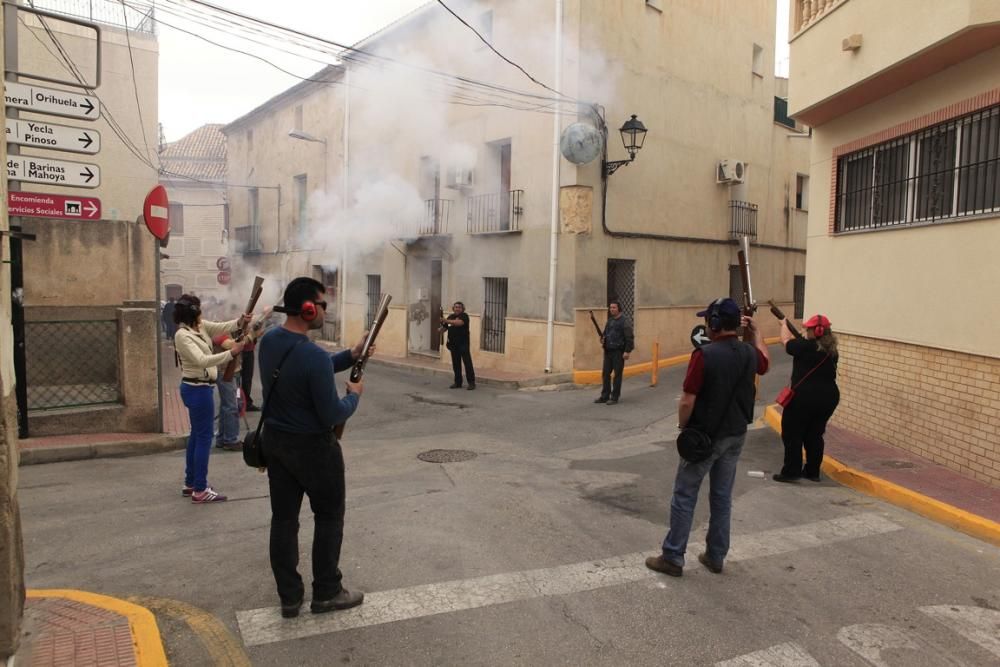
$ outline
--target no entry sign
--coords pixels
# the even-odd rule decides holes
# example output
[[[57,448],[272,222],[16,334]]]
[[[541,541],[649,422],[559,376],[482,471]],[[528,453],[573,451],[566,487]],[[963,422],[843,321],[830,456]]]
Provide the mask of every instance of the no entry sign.
[[[93,197],[80,197],[16,191],[8,193],[8,212],[10,216],[34,217],[60,219],[91,220],[99,220],[101,215],[101,200]]]
[[[168,236],[170,230],[169,221],[169,200],[165,188],[161,185],[157,185],[149,192],[144,201],[143,214],[146,225],[150,232],[158,239],[162,241]]]

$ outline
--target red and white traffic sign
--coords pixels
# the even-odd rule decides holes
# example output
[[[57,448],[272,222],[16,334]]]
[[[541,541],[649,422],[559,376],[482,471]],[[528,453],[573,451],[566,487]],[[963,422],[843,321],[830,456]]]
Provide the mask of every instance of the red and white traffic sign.
[[[34,217],[62,219],[91,220],[101,219],[101,200],[93,197],[80,197],[16,191],[8,193],[8,212],[9,216]]]
[[[217,280],[220,285],[229,285],[231,281],[231,273],[227,270],[222,270],[217,275]]]
[[[144,202],[143,211],[144,220],[148,229],[157,239],[164,240],[168,235],[170,230],[169,219],[169,199],[165,188],[161,185],[156,185],[147,195]]]

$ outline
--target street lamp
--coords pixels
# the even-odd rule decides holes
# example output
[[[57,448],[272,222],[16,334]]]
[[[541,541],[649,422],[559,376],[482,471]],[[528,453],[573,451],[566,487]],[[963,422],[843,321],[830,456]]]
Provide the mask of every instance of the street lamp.
[[[626,160],[608,161],[604,163],[605,174],[608,176],[612,175],[617,169],[634,161],[638,152],[642,148],[647,130],[647,129],[634,113],[630,119],[625,122],[619,130],[625,150],[627,151],[630,157]]]
[[[318,138],[300,130],[293,130],[288,131],[288,136],[292,138],[309,142],[320,143],[326,145],[327,141],[324,139]]]

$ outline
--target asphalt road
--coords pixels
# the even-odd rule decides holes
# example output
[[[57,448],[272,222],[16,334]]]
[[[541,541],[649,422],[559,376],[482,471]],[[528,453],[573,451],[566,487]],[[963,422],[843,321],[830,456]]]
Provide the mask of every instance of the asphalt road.
[[[705,484],[683,579],[645,571],[643,557],[659,552],[677,458],[673,443],[682,367],[661,374],[659,387],[649,388],[648,377],[627,380],[619,406],[594,405],[595,387],[560,391],[449,390],[445,379],[370,367],[361,412],[348,425],[344,446],[348,469],[348,513],[342,566],[347,587],[367,591],[366,604],[353,611],[281,620],[267,559],[267,481],[233,453],[213,453],[209,480],[233,499],[224,505],[196,506],[180,497],[183,453],[32,466],[21,469],[20,490],[29,588],[74,588],[135,600],[154,609],[172,665],[501,665],[977,665],[1000,664],[1000,549],[826,481],[789,486],[747,476],[748,470],[772,472],[781,466],[779,437],[758,424],[751,429],[739,468],[734,509],[733,551],[722,576],[709,573],[695,562],[708,516]],[[782,357],[761,384],[761,409],[787,380],[790,365]],[[417,455],[435,449],[464,450],[475,458],[443,464],[420,461]],[[310,512],[302,517],[302,570],[309,582]]]

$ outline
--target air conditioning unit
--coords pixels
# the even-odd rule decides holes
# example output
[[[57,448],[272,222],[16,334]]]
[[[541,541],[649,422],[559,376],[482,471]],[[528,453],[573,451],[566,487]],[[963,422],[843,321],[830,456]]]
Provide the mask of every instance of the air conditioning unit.
[[[472,169],[464,168],[450,168],[447,172],[444,185],[449,188],[456,189],[468,189],[474,187],[474,173]]]
[[[745,178],[746,165],[743,161],[732,159],[724,159],[719,161],[717,168],[717,183],[743,183]]]

